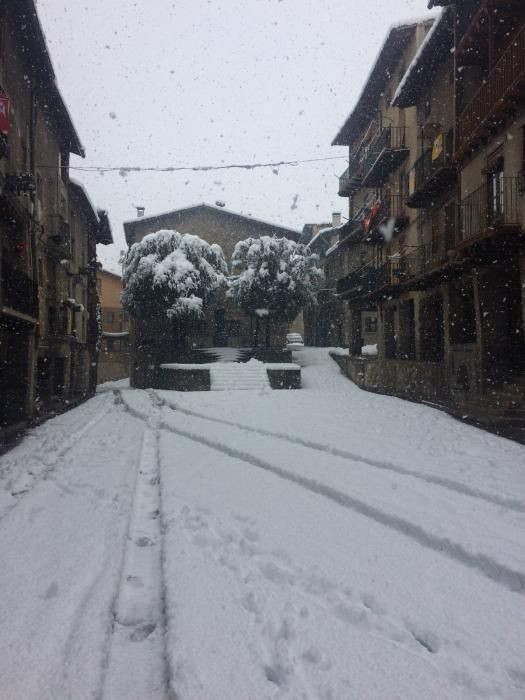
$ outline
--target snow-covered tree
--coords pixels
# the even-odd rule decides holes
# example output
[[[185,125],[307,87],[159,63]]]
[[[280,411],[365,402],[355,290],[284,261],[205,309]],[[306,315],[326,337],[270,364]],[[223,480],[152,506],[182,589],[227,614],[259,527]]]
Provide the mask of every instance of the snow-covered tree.
[[[292,321],[308,302],[315,303],[316,299],[315,295],[322,272],[318,266],[318,256],[310,251],[307,247],[285,238],[273,238],[265,236],[258,238],[249,238],[236,244],[232,258],[232,267],[239,270],[239,274],[230,281],[230,295],[247,314],[255,317],[257,330],[262,317],[266,319],[266,346],[270,345],[270,329],[272,321]]]
[[[180,319],[201,315],[203,304],[213,292],[226,285],[227,267],[221,247],[215,244],[210,244],[195,235],[184,234],[171,230],[161,230],[156,233],[146,235],[141,242],[133,244],[124,259],[123,279],[124,289],[122,296],[123,305],[132,316],[143,319],[164,317]]]

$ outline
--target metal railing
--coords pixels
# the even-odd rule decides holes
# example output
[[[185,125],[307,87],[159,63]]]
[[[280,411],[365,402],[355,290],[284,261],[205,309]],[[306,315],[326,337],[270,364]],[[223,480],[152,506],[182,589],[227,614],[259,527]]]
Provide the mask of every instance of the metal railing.
[[[376,267],[371,264],[369,264],[349,273],[337,281],[336,288],[336,293],[341,294],[355,291],[356,296],[367,294],[380,285],[381,268]]]
[[[493,178],[462,200],[460,210],[459,242],[467,240],[488,230],[506,226],[518,226],[520,222],[519,207],[519,177],[493,177]]]
[[[478,91],[457,119],[457,133],[456,150],[460,150],[475,136],[478,129],[489,124],[498,108],[502,106],[504,100],[512,90],[525,80],[525,26],[523,26],[499,59]]]
[[[4,260],[1,269],[1,302],[4,307],[10,308],[18,312],[32,317],[36,317],[38,313],[38,288],[36,283],[28,275],[21,271],[14,268]]]
[[[409,172],[414,172],[414,191],[421,189],[433,174],[437,171],[446,166],[452,165],[453,145],[453,137],[454,133],[451,129],[446,135],[442,133],[442,149],[440,153],[436,153],[436,146],[427,147],[419,158],[415,162]]]
[[[407,127],[388,126],[386,127],[378,128],[370,139],[362,143],[353,154],[350,160],[348,169],[343,174],[340,178],[339,187],[339,193],[345,191],[345,186],[349,187],[354,183],[359,182],[372,168],[383,151],[387,151],[403,149],[406,147]]]
[[[347,168],[343,174],[339,178],[339,192],[338,190],[339,195],[344,195],[351,191],[351,184],[353,180],[350,176],[350,168]]]
[[[406,215],[405,202],[404,196],[400,194],[388,195],[383,198],[381,209],[381,215],[386,218],[398,218]]]
[[[385,151],[390,151],[402,149],[406,147],[406,127],[400,127],[388,126],[380,129],[367,146],[366,152],[363,153],[362,168],[364,175],[368,174],[372,169],[380,156]]]

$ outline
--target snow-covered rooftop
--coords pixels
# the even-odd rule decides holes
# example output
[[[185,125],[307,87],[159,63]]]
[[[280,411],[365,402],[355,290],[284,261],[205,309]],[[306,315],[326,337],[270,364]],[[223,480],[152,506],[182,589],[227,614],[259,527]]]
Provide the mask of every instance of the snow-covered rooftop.
[[[418,25],[432,21],[440,12],[433,11],[424,16],[404,21],[391,26],[379,51],[376,59],[364,83],[363,88],[350,114],[342,125],[331,145],[350,145],[354,131],[360,129],[352,128],[352,122],[359,121],[360,113],[363,109],[367,99],[373,101],[378,98],[388,77],[387,71],[381,71],[381,67],[387,59],[388,48],[398,46],[398,51],[393,52],[397,55],[404,46],[410,35],[410,30],[414,30]],[[402,41],[402,36],[407,35]],[[368,117],[367,113],[363,118]]]
[[[341,229],[345,226],[347,222],[343,222],[343,223],[339,225],[334,227],[332,226],[324,228],[317,232],[310,241],[307,245],[308,248],[312,247],[314,243],[321,239],[325,237],[328,233],[335,232]]]
[[[267,226],[300,235],[301,231],[262,219],[230,210],[223,207],[219,207],[202,202],[201,203],[162,212],[146,217],[139,217],[132,219],[123,222],[124,227],[133,227],[147,221],[152,221],[182,212],[201,207],[209,209],[221,214],[243,218]]]
[[[406,89],[408,85],[418,80],[417,71],[422,59],[428,51],[432,50],[433,39],[436,35],[438,30],[443,24],[447,15],[446,8],[442,8],[439,12],[432,26],[425,37],[409,65],[394,94],[391,104],[395,106],[404,107],[411,106],[413,101],[406,102],[401,99],[406,96]]]

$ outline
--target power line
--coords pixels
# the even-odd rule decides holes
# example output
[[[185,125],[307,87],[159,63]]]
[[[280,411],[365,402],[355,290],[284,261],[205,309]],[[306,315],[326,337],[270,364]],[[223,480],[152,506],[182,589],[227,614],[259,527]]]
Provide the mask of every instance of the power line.
[[[225,165],[191,166],[168,166],[164,167],[158,166],[89,166],[75,165],[63,166],[67,169],[88,172],[117,172],[121,175],[125,175],[136,172],[176,172],[187,171],[200,172],[238,169],[251,170],[263,168],[272,168],[277,169],[283,166],[296,166],[301,164],[341,159],[347,159],[347,156],[331,156],[325,157],[260,163],[229,164]],[[37,168],[56,168],[56,165],[51,166],[47,165],[38,165]]]

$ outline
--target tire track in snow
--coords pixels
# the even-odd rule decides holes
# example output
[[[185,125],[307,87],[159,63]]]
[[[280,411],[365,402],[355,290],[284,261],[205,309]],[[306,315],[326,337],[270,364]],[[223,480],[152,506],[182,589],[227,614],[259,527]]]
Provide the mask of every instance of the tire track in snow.
[[[411,539],[427,549],[440,553],[461,564],[476,570],[484,576],[513,592],[525,594],[525,573],[506,566],[485,555],[470,552],[457,542],[432,534],[420,526],[398,516],[387,513],[361,500],[315,480],[289,471],[223,443],[161,421],[160,428],[206,446],[221,453],[266,471],[295,484],[315,494],[328,499],[347,509],[364,516]]]
[[[166,700],[170,699],[166,643],[165,593],[163,575],[160,468],[158,454],[159,408],[154,405],[146,419],[147,425],[145,430],[138,469],[120,580],[114,603],[111,636],[109,643],[107,668],[103,681],[102,698],[111,698],[121,697],[127,700]]]
[[[210,416],[181,407],[175,403],[169,402],[159,397],[166,407],[174,411],[220,424],[238,428],[244,431],[275,438],[311,449],[355,462],[359,462],[378,469],[388,471],[415,478],[479,500],[483,500],[496,505],[518,512],[525,513],[525,503],[517,499],[488,493],[480,489],[473,488],[460,482],[437,475],[428,474],[424,475],[414,470],[392,463],[378,460],[343,449],[320,443],[296,436],[292,436],[279,432],[273,432],[220,418]]]

